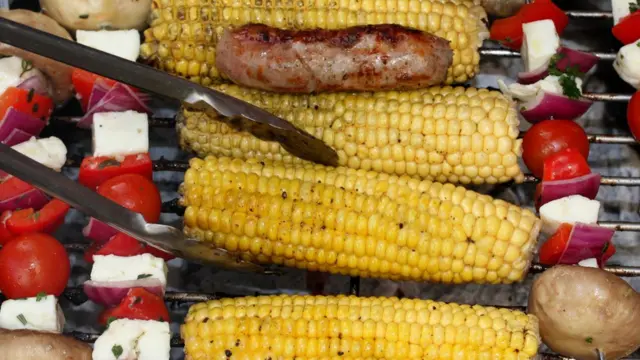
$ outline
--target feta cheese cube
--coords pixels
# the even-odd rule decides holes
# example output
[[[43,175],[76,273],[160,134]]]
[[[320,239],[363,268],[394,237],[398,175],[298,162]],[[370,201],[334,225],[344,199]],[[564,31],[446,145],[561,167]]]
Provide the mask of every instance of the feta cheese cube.
[[[136,30],[119,30],[111,31],[107,30],[93,31],[78,30],[76,33],[77,42],[83,45],[132,61],[136,61],[139,56],[141,43],[140,33]]]
[[[38,139],[32,137],[31,139],[22,143],[13,146],[12,149],[13,149],[48,167],[59,172],[66,162],[67,158],[67,149],[63,142],[58,137],[53,137]]]
[[[93,120],[93,144],[94,156],[122,156],[140,153],[145,153],[149,151],[148,128],[148,115],[144,113],[140,113],[133,111],[128,111],[124,112],[96,113]]]
[[[94,263],[91,273],[91,280],[102,282],[129,281],[138,279],[140,275],[144,275],[144,278],[150,278],[159,280],[164,288],[166,286],[168,269],[163,259],[155,257],[149,254],[143,254],[141,255],[123,257],[112,255],[94,255]]]
[[[22,81],[39,74],[41,75],[41,72],[32,65],[18,57],[13,56],[0,59],[0,95],[6,91],[10,87],[15,87],[21,84]]]
[[[618,24],[622,18],[630,14],[630,5],[636,3],[636,0],[612,0],[612,12],[614,20],[614,25]]]
[[[92,359],[95,360],[170,360],[170,344],[171,334],[169,324],[166,322],[119,319],[110,323],[108,329],[95,341]]]
[[[49,295],[13,300],[5,300],[0,307],[0,328],[12,330],[23,329],[61,333],[64,327],[65,321],[64,315],[55,296]]]
[[[523,34],[524,36],[521,50],[526,72],[533,71],[548,66],[548,63],[555,54],[560,46],[560,39],[552,20],[547,19],[523,24]]]
[[[623,46],[619,51],[613,65],[615,70],[623,80],[635,88],[640,90],[640,40],[634,43]]]
[[[542,206],[539,211],[542,222],[542,231],[546,234],[551,235],[555,233],[559,226],[563,223],[567,223],[572,225],[576,223],[593,224],[597,223],[600,206],[600,202],[596,200],[592,200],[581,195],[572,195],[567,197],[561,198],[550,202]]]

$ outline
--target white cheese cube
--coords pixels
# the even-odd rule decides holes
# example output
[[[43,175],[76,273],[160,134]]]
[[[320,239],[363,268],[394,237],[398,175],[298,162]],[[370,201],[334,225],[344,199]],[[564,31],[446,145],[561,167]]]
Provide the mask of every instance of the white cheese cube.
[[[580,266],[585,267],[599,268],[598,263],[596,258],[590,258],[581,261],[577,264]]]
[[[13,57],[0,58],[0,96],[10,87],[15,87],[21,84],[22,81],[42,73],[31,64],[21,58],[12,56]]]
[[[144,113],[140,113],[132,111],[121,112],[95,113],[93,120],[93,144],[94,156],[122,156],[140,153],[145,153],[149,151],[148,128],[148,115]]]
[[[619,50],[617,57],[613,64],[614,68],[621,78],[635,88],[640,90],[640,39],[634,43],[626,45]]]
[[[559,226],[563,223],[567,223],[573,225],[576,223],[593,224],[597,223],[600,206],[600,202],[596,200],[592,200],[581,195],[573,195],[552,201],[540,207],[540,215],[542,222],[542,231],[546,234],[551,235],[555,233]]]
[[[630,4],[635,4],[637,0],[612,0],[612,12],[614,20],[614,25],[618,24],[622,18],[630,14]]]
[[[111,31],[107,30],[91,31],[78,30],[76,33],[77,42],[83,45],[132,61],[136,61],[139,56],[141,43],[140,33],[136,30],[119,30]]]
[[[547,66],[550,59],[556,54],[560,44],[560,40],[554,24],[552,20],[541,20],[534,22],[523,24],[523,32],[524,36],[521,51],[525,67],[525,71],[529,72]]]
[[[12,330],[23,329],[61,333],[64,327],[65,321],[64,315],[55,296],[49,295],[13,300],[5,300],[0,307],[0,328]]]
[[[92,359],[95,360],[170,360],[170,340],[171,336],[169,324],[165,322],[122,319],[118,319],[110,323],[109,328],[95,341]]]
[[[94,255],[94,263],[91,273],[91,280],[102,282],[129,281],[138,279],[140,275],[144,275],[144,278],[150,278],[159,280],[164,288],[166,286],[168,269],[163,259],[155,257],[149,254],[143,254],[141,255],[123,257],[112,255]]]
[[[22,143],[13,146],[12,149],[13,149],[48,167],[59,172],[66,162],[67,158],[67,149],[63,142],[58,137],[53,137],[38,139],[32,137],[31,139]]]

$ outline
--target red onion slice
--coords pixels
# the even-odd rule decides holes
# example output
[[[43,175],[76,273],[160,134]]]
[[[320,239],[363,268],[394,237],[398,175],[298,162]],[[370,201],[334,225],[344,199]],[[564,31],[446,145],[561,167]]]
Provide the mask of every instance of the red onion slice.
[[[533,124],[551,118],[573,120],[582,116],[589,110],[593,102],[585,99],[572,99],[565,96],[542,91],[535,99],[522,104],[521,114],[527,121]]]
[[[15,128],[11,133],[5,140],[1,141],[3,143],[8,146],[12,146],[17,145],[23,142],[27,141],[33,137],[34,135],[26,132],[22,130]]]
[[[33,188],[28,191],[13,197],[0,201],[0,212],[8,210],[12,210],[33,208],[35,210],[39,210],[45,205],[49,202],[49,198],[40,190],[36,188]]]
[[[552,201],[572,195],[581,195],[592,200],[596,198],[601,181],[601,175],[596,173],[592,173],[572,179],[566,180],[542,181],[540,185],[540,195],[538,199],[536,199],[536,206],[540,207],[541,206]]]
[[[585,74],[592,70],[597,65],[599,58],[593,54],[572,49],[564,47],[560,47],[557,53],[562,57],[556,62],[555,66],[561,71],[564,72],[570,67],[576,66],[580,72]],[[522,72],[518,74],[518,82],[522,84],[532,84],[548,76],[548,68],[551,62],[547,61],[544,65],[537,69],[527,72]]]
[[[86,281],[83,286],[85,294],[95,303],[109,307],[118,305],[126,295],[131,288],[143,288],[150,292],[160,296],[164,296],[165,290],[160,281],[161,280],[149,278],[127,281],[106,282]]]
[[[88,103],[88,110],[93,108],[100,103],[101,100],[108,94],[111,89],[109,86],[102,81],[98,80],[95,84],[90,95]]]
[[[83,228],[82,232],[84,236],[91,240],[100,244],[104,244],[110,239],[118,233],[118,231],[110,226],[94,218],[90,218],[88,225]]]
[[[566,247],[557,264],[576,264],[583,260],[591,258],[601,258],[606,244],[611,241],[615,232],[614,230],[595,225],[589,225],[580,223],[576,223],[573,227]]]
[[[47,80],[43,74],[39,72],[36,74],[26,79],[20,83],[17,87],[21,89],[32,90],[36,93],[40,95],[49,96],[51,95],[49,84]]]
[[[78,127],[85,128],[90,128],[93,121],[93,115],[96,113],[111,112],[133,111],[151,113],[150,108],[145,104],[149,97],[146,95],[140,94],[134,91],[128,86],[118,83],[109,90],[109,91],[97,104],[88,110],[88,111],[78,124]]]
[[[37,137],[46,125],[47,123],[30,115],[16,110],[11,106],[0,123],[0,141],[4,142],[12,133],[16,128]]]

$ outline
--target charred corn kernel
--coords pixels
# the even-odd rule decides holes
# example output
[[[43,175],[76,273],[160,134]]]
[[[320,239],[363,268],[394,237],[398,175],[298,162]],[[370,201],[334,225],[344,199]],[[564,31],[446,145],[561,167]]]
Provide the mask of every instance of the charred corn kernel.
[[[145,42],[141,48],[141,56],[159,68],[206,85],[218,82],[222,79],[215,66],[215,50],[218,38],[225,28],[257,23],[285,29],[337,29],[360,25],[395,24],[411,27],[434,34],[448,40],[454,53],[453,62],[448,71],[446,83],[462,83],[474,77],[479,70],[479,48],[488,35],[487,27],[484,23],[487,15],[477,1],[465,0],[423,0],[418,3],[414,0],[387,1],[383,0],[349,0],[335,1],[313,0],[280,1],[260,0],[228,1],[187,0],[154,0],[152,4],[151,25],[145,32]]]
[[[440,87],[408,92],[363,93],[355,94],[283,95],[250,90],[231,85],[220,85],[217,89],[250,102],[287,120],[321,139],[337,151],[341,166],[440,181],[478,184],[485,183],[521,182],[525,178],[516,160],[521,154],[517,113],[512,103],[499,92],[457,87]],[[247,133],[237,131],[203,113],[183,110],[177,125],[181,146],[204,157],[210,155],[247,159],[251,158],[277,160],[291,165],[305,162],[291,155],[277,143],[260,140]],[[497,138],[496,127],[489,123],[508,129],[505,134],[501,129],[500,143],[510,145],[499,149],[484,149],[482,145]],[[473,120],[439,120],[450,112],[455,116],[462,108],[475,114]],[[403,121],[398,111],[415,112],[411,120]],[[471,147],[457,146],[468,136]],[[505,227],[505,235],[512,230]],[[495,112],[497,106],[502,110]]]
[[[375,298],[348,296],[299,296],[280,295],[217,300],[196,304],[191,307],[181,328],[181,335],[184,341],[186,360],[227,358],[252,359],[288,359],[299,358],[354,359],[360,358],[375,359],[477,359],[479,354],[485,353],[492,358],[515,359],[533,359],[540,344],[537,318],[518,311],[438,302],[417,299]]]
[[[533,254],[541,221],[533,213],[502,201],[453,185],[340,167],[334,168],[311,164],[287,164],[277,161],[252,159],[246,160],[210,156],[205,159],[192,159],[183,182],[181,203],[185,206],[185,231],[188,235],[233,252],[241,252],[250,260],[356,276],[452,283],[509,283],[524,279]]]

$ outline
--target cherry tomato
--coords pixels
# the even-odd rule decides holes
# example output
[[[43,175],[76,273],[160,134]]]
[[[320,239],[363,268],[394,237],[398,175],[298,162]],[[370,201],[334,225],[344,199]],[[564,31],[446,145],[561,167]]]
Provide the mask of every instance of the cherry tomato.
[[[136,212],[141,213],[147,222],[156,223],[159,219],[161,211],[161,199],[159,191],[153,182],[142,175],[136,174],[126,174],[117,176],[106,181],[99,186],[97,190],[99,194],[117,203],[126,208]]]
[[[23,181],[16,177],[10,175],[0,180],[0,201],[4,201],[21,195],[33,189],[33,186]]]
[[[0,245],[4,245],[5,244],[16,237],[7,227],[6,221],[10,218],[13,212],[9,210],[6,210],[0,214]]]
[[[98,322],[103,325],[108,325],[111,320],[119,319],[144,320],[167,321],[170,319],[167,307],[162,297],[152,293],[143,288],[131,288],[128,292],[125,298],[116,307],[106,310],[100,314]]]
[[[53,100],[47,97],[28,90],[13,87],[9,87],[5,92],[0,95],[0,122],[4,117],[6,112],[12,107],[16,110],[26,114],[28,114],[40,120],[47,121],[53,110]]]
[[[637,141],[640,141],[640,90],[631,97],[627,110],[627,121],[632,134]]]
[[[586,160],[579,151],[574,148],[566,148],[554,154],[550,155],[544,160],[543,181],[567,180],[590,174],[591,172],[590,168]]]
[[[621,42],[626,45],[636,42],[640,37],[640,11],[636,11],[625,17],[620,20],[620,22],[613,27],[612,30],[613,35]]]
[[[33,297],[42,292],[51,295],[59,296],[64,290],[70,276],[70,263],[66,250],[57,240],[48,234],[34,233],[19,236],[6,244],[0,250],[0,289],[5,296],[10,299]]]
[[[558,263],[568,244],[573,225],[562,223],[555,234],[550,237],[541,247],[539,255],[539,260],[541,264],[548,265],[554,265]]]
[[[83,111],[87,112],[87,109],[90,97],[96,82],[99,80],[109,88],[116,84],[116,81],[76,68],[72,72],[72,82],[76,92],[76,96],[81,104]]]
[[[148,153],[136,154],[125,156],[123,160],[119,161],[111,157],[94,157],[90,156],[84,158],[80,167],[79,178],[80,183],[90,188],[94,189],[107,180],[123,174],[138,174],[152,180],[153,165],[150,157]]]
[[[574,148],[579,151],[586,160],[589,154],[589,142],[586,134],[580,126],[572,121],[568,120],[545,120],[534,125],[527,131],[523,139],[523,159],[529,170],[538,178],[542,178],[543,174],[544,160],[549,156],[567,148]]]

